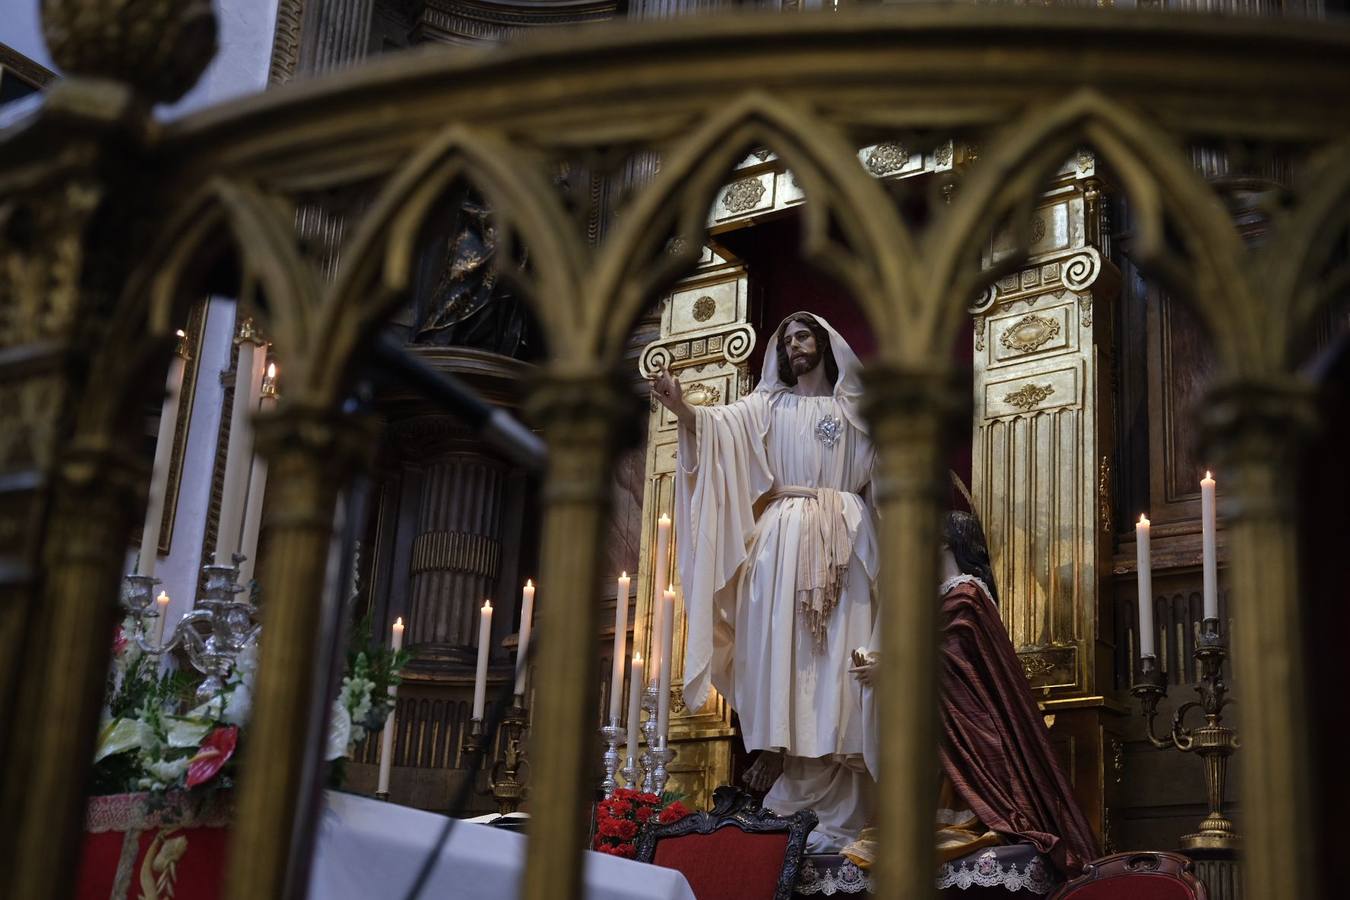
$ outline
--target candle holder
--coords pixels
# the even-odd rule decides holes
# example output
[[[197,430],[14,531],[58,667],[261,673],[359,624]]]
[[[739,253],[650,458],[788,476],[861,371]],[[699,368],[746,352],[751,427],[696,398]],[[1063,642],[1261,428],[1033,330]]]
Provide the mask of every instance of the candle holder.
[[[619,774],[624,780],[628,788],[632,790],[639,789],[642,778],[642,771],[639,757],[628,756],[625,760],[625,765],[619,770]]]
[[[245,590],[238,583],[239,564],[244,558],[236,553],[233,565],[206,565],[202,567],[205,578],[205,585],[195,608],[180,619],[171,633],[158,642],[147,640],[148,624],[160,616],[153,606],[153,589],[158,580],[150,576],[128,575],[124,578],[123,603],[137,623],[135,639],[141,650],[156,657],[181,646],[193,667],[206,676],[197,688],[195,699],[198,704],[218,699],[222,695],[239,653],[249,643],[257,639],[261,627],[256,620],[256,609],[250,600],[239,600],[234,597]]]
[[[641,707],[648,715],[641,728],[644,738],[644,749],[640,758],[640,766],[642,771],[641,790],[647,793],[656,793],[655,776],[657,765],[655,755],[658,742],[657,738],[658,694],[657,686],[653,683],[649,683],[644,691]]]
[[[668,739],[662,741],[662,746],[652,754],[655,766],[652,779],[653,783],[653,792],[659,796],[664,792],[669,777],[668,768],[670,764],[676,758],[677,752],[668,747]]]
[[[503,755],[487,767],[486,788],[475,787],[479,795],[495,797],[500,815],[517,812],[528,793],[528,779],[530,767],[526,745],[529,728],[529,714],[522,695],[517,694],[498,726],[498,734],[502,737]],[[463,739],[464,752],[470,754],[482,752],[484,758],[491,752],[492,737],[485,734],[483,720],[475,718],[470,720],[470,727]],[[476,773],[471,773],[470,777],[476,777]]]
[[[1142,657],[1140,677],[1130,692],[1140,700],[1146,720],[1149,741],[1159,749],[1175,748],[1183,752],[1194,752],[1202,758],[1205,766],[1209,811],[1196,832],[1182,837],[1180,844],[1183,851],[1227,855],[1239,849],[1242,840],[1223,810],[1229,757],[1241,746],[1235,730],[1222,724],[1222,710],[1231,702],[1222,669],[1228,651],[1217,619],[1205,618],[1197,635],[1194,652],[1201,674],[1196,689],[1200,699],[1185,702],[1174,711],[1169,733],[1162,737],[1156,736],[1154,724],[1159,701],[1167,695],[1166,680],[1154,657]],[[1204,723],[1189,729],[1185,727],[1185,718],[1192,709],[1201,709]]]
[[[603,758],[605,777],[602,782],[602,790],[606,799],[610,798],[618,786],[616,775],[620,762],[619,745],[621,740],[626,737],[626,731],[621,727],[618,718],[612,718],[609,723],[600,729],[601,734],[606,746]]]

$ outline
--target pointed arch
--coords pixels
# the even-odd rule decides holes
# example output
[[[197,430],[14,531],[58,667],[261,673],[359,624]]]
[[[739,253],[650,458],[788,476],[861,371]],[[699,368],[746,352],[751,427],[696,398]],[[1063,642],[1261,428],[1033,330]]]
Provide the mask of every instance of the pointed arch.
[[[706,234],[707,212],[737,160],[754,145],[765,145],[779,154],[806,194],[803,247],[809,257],[841,280],[853,293],[883,344],[901,327],[906,299],[912,297],[916,257],[910,233],[876,181],[858,163],[855,149],[836,128],[807,111],[759,92],[750,92],[724,108],[662,157],[661,171],[622,214],[619,227],[603,247],[587,289],[609,300],[604,316],[593,314],[586,324],[588,342],[603,359],[616,359],[633,323],[653,293],[689,267]],[[829,237],[833,213],[852,246],[841,247]],[[672,225],[683,242],[683,251],[667,253],[664,246]]]
[[[365,326],[388,315],[409,289],[418,234],[438,200],[457,182],[464,181],[482,193],[496,220],[502,245],[498,255],[509,256],[514,241],[520,239],[529,250],[533,278],[503,269],[502,277],[513,280],[534,315],[551,334],[553,346],[569,346],[581,319],[579,286],[588,251],[543,172],[542,162],[498,136],[455,124],[442,131],[404,164],[385,184],[344,249],[325,318],[328,346],[350,350]]]
[[[1191,303],[1213,335],[1223,363],[1237,371],[1257,363],[1261,356],[1259,323],[1234,313],[1235,305],[1247,310],[1256,304],[1233,304],[1230,299],[1249,294],[1243,243],[1221,202],[1167,135],[1145,119],[1091,88],[1077,91],[1039,115],[1013,123],[996,133],[988,143],[989,153],[963,183],[950,214],[925,237],[924,255],[929,264],[924,307],[936,317],[928,326],[936,342],[952,336],[965,312],[965,302],[1002,273],[978,268],[979,249],[991,229],[1019,206],[1033,202],[1041,184],[1079,144],[1091,144],[1121,177],[1127,195],[1141,213],[1136,249],[1139,260],[1152,268],[1176,294]],[[1180,259],[1166,247],[1165,218],[1170,215],[1177,224],[1192,260]]]

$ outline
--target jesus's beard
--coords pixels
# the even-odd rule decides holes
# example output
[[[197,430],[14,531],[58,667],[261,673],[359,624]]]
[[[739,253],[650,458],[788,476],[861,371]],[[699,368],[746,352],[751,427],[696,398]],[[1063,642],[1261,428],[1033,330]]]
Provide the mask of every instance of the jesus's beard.
[[[818,353],[803,353],[790,357],[790,365],[795,376],[800,377],[815,369],[819,364],[822,356]]]

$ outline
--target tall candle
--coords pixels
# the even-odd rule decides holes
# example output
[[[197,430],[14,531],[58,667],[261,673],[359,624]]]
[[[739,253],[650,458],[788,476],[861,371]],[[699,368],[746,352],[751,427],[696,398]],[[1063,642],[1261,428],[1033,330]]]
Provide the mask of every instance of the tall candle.
[[[392,762],[395,721],[394,710],[392,706],[383,728],[377,788],[377,794],[388,795]],[[400,616],[392,627],[391,647],[396,654],[403,646],[404,626]],[[396,697],[397,687],[391,684],[388,689],[388,694],[391,699]]]
[[[491,634],[492,607],[489,599],[484,601],[481,611],[477,663],[473,704],[473,718],[481,720],[483,716],[486,696],[486,681]]]
[[[631,580],[625,571],[617,581],[615,624],[609,717],[611,722],[617,722],[621,712],[622,692],[626,647],[629,592]]]
[[[170,598],[166,591],[161,591],[156,599],[156,605],[158,614],[158,618],[156,640],[156,647],[163,647],[165,633],[168,608],[170,604]]]
[[[245,558],[240,567],[239,583],[246,585],[253,579],[256,568],[256,560],[267,477],[267,461],[261,455],[254,453],[252,459],[240,552]],[[263,414],[273,412],[277,403],[276,379],[277,371],[274,363],[268,363],[266,375],[262,382],[259,412]]]
[[[526,686],[526,677],[528,670],[528,648],[531,635],[535,590],[532,580],[528,579],[522,591],[522,611],[517,654],[516,675],[514,690],[515,695],[524,695]]]
[[[1145,515],[1141,515],[1136,527],[1139,622],[1139,645],[1141,657],[1156,657],[1155,646],[1155,634],[1153,614],[1153,596],[1151,582],[1150,525]]]
[[[1217,585],[1216,516],[1216,483],[1209,471],[1201,482],[1203,550],[1203,618],[1208,619],[1217,619],[1219,615]]]
[[[641,701],[644,685],[644,664],[640,651],[634,654],[631,667],[628,702],[628,747],[627,752],[629,760],[637,760],[639,747],[640,733]]]
[[[186,337],[181,329],[177,333],[179,340],[178,347],[171,361],[165,384],[165,394],[161,410],[150,485],[136,574],[153,577],[156,566],[176,425],[187,358]]]
[[[672,585],[664,591],[661,604],[661,625],[662,651],[658,692],[658,735],[663,748],[667,746],[669,734],[669,715],[674,615],[675,592]]]
[[[266,345],[254,327],[251,318],[243,318],[234,339],[238,349],[231,416],[214,561],[216,565],[233,565],[233,553],[238,551],[253,447],[251,418],[260,401],[265,352],[258,352]]]
[[[669,585],[668,562],[671,533],[671,521],[669,515],[662,513],[658,519],[656,552],[652,585],[652,629],[648,676],[654,680],[658,678],[660,665],[661,651],[660,599],[662,590]]]

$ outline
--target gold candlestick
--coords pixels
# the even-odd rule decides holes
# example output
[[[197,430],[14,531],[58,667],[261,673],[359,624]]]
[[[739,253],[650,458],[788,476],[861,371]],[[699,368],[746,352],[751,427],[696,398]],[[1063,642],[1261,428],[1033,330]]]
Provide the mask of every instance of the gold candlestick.
[[[1223,812],[1229,756],[1240,746],[1235,729],[1222,724],[1222,710],[1231,701],[1221,672],[1227,649],[1216,619],[1205,619],[1196,640],[1194,655],[1200,666],[1201,676],[1196,688],[1200,699],[1187,701],[1175,710],[1169,733],[1163,737],[1156,736],[1154,728],[1158,702],[1166,695],[1166,680],[1153,657],[1143,657],[1141,676],[1131,691],[1140,700],[1147,722],[1149,741],[1160,750],[1173,747],[1184,752],[1194,752],[1204,760],[1209,811],[1196,832],[1183,836],[1180,843],[1183,851],[1202,854],[1228,855],[1240,849],[1241,839],[1232,822]],[[1195,728],[1186,729],[1184,721],[1191,709],[1202,709],[1205,721]]]

